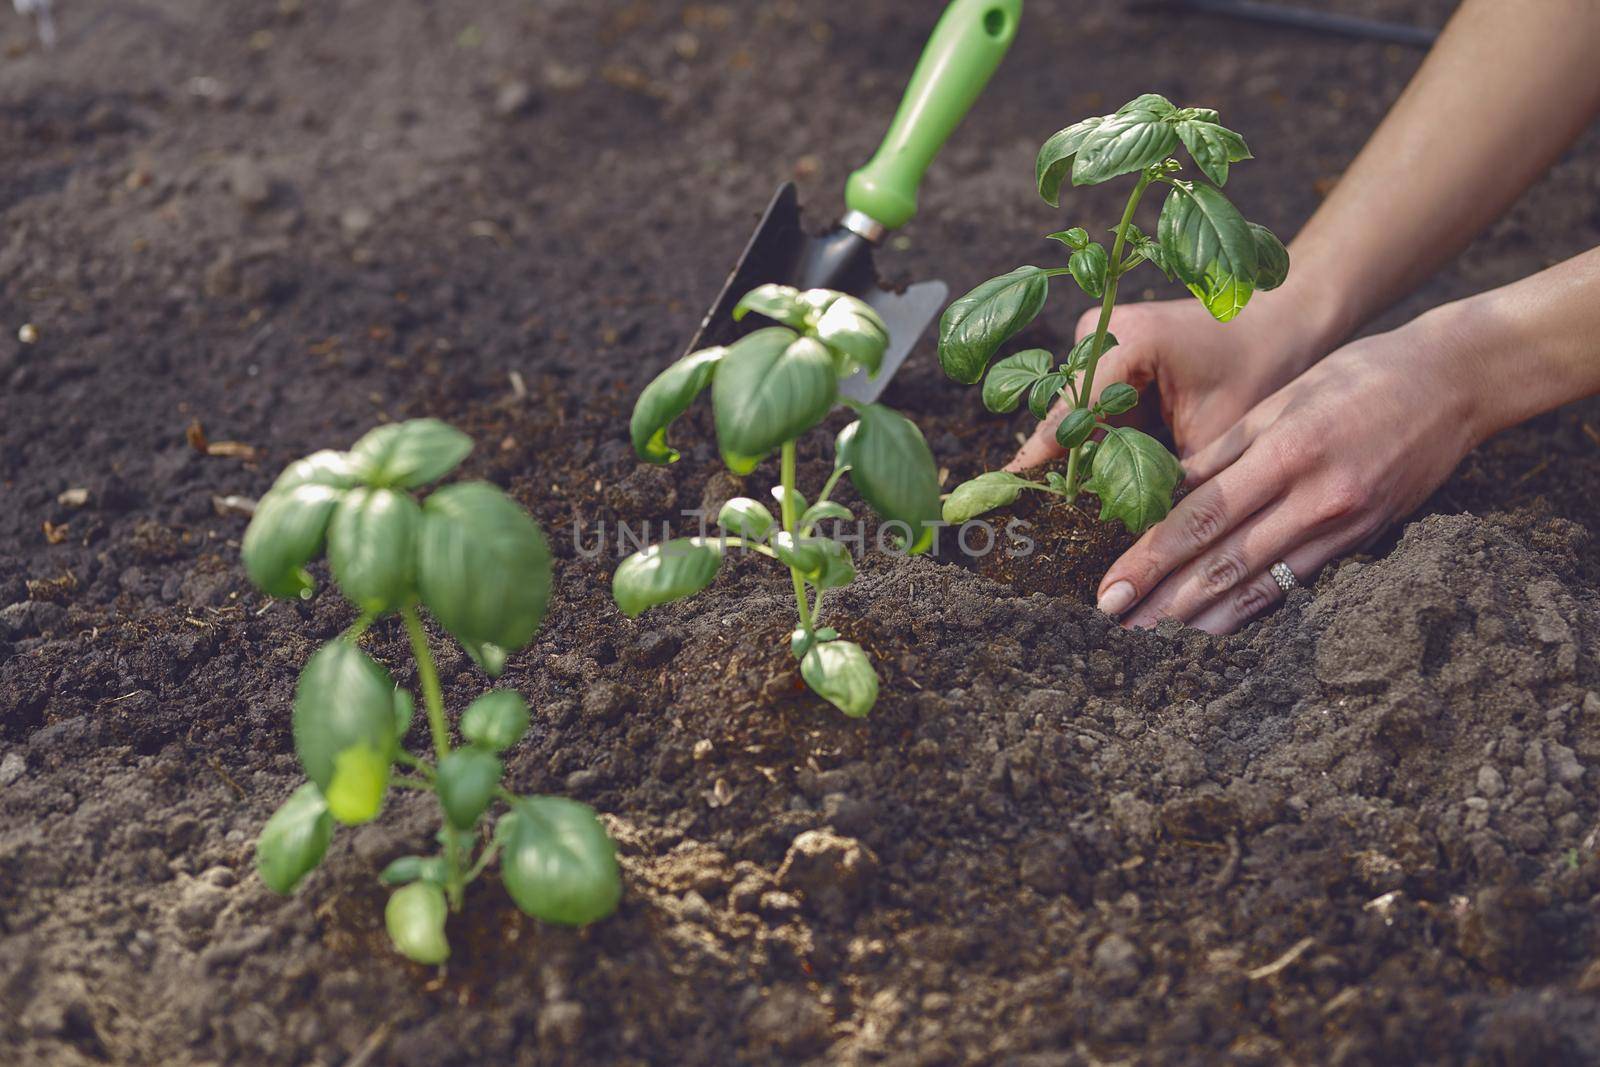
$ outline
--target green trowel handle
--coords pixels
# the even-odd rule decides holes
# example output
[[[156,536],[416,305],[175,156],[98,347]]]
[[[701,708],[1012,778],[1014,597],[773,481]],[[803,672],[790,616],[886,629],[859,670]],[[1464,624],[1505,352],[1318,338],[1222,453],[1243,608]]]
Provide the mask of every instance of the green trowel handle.
[[[1015,37],[1023,0],[952,0],[930,36],[890,128],[873,158],[850,176],[846,188],[846,207],[866,214],[889,229],[899,228],[916,213],[918,187],[928,165],[976,100]]]

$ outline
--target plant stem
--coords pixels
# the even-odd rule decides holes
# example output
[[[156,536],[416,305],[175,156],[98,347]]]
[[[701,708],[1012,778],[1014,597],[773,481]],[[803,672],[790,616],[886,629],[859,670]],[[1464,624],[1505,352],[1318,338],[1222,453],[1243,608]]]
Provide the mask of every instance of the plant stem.
[[[401,612],[416,661],[436,757],[441,763],[451,750],[443,702],[442,690],[425,631],[414,606],[407,605]],[[453,910],[459,911],[462,905],[464,885],[458,846],[454,833],[445,836],[444,851],[447,868],[446,893]]]
[[[796,528],[798,519],[794,502],[797,459],[796,445],[792,440],[782,445],[781,472],[783,495],[781,503],[781,512],[784,530],[794,537],[799,536]],[[810,608],[803,578],[797,569],[790,567],[797,605],[801,629],[809,633],[813,627]]]
[[[824,484],[822,489],[814,504],[819,504],[828,500],[833,490],[844,473],[849,469],[849,465],[836,467]]]
[[[414,607],[407,606],[401,612],[417,665],[436,758],[442,760],[451,750],[444,710],[442,691],[434,661],[429,648],[426,633]]]
[[[1087,407],[1092,397],[1092,388],[1098,363],[1103,351],[1110,318],[1116,300],[1119,281],[1124,269],[1123,258],[1127,232],[1142,197],[1152,180],[1148,172],[1141,172],[1137,183],[1130,195],[1120,222],[1115,231],[1115,239],[1108,261],[1108,266],[1100,313],[1078,392],[1078,407]],[[1082,445],[1071,450],[1067,475],[1068,501],[1075,500],[1079,487],[1078,479]]]

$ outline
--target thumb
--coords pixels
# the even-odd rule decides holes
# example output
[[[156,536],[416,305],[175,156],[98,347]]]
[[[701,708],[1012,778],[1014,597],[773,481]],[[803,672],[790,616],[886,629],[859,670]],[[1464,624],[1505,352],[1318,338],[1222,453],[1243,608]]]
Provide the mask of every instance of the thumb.
[[[1055,430],[1073,406],[1064,401],[1058,401],[1013,458],[1003,469],[1015,473],[1038,466],[1065,455],[1065,451],[1055,439]],[[1109,350],[1097,369],[1091,403],[1095,402],[1105,387],[1115,382],[1135,383],[1132,379],[1148,377],[1137,358],[1137,345]],[[1086,324],[1092,330],[1094,318],[1087,313],[1080,322],[1080,336]]]
[[[1035,429],[1033,433],[1013,458],[1003,469],[1009,472],[1016,473],[1035,467],[1064,455],[1065,451],[1055,439],[1056,428],[1072,407],[1064,401],[1058,401]]]

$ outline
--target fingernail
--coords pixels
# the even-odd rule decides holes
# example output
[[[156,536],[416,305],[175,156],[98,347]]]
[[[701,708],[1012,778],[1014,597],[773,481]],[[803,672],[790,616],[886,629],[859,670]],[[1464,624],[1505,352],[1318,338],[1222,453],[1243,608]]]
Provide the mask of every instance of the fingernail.
[[[1138,594],[1130,581],[1122,580],[1115,583],[1100,596],[1097,607],[1101,612],[1114,617],[1119,616],[1134,604]]]

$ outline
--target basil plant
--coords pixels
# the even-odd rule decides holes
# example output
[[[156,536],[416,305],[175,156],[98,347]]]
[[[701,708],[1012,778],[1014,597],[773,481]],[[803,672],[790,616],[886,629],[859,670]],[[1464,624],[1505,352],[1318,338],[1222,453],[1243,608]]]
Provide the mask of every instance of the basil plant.
[[[462,907],[465,887],[498,858],[505,887],[520,910],[547,921],[581,926],[611,914],[620,899],[620,880],[614,845],[590,808],[557,796],[515,797],[502,784],[502,753],[521,738],[530,724],[528,704],[512,689],[494,689],[473,700],[460,719],[461,745],[453,744],[444,709],[441,685],[420,614],[424,607],[490,677],[499,676],[508,653],[528,645],[545,612],[551,585],[551,555],[535,520],[500,489],[485,482],[456,483],[436,490],[419,503],[412,492],[449,474],[473,447],[469,437],[436,419],[422,419],[377,427],[346,452],[321,451],[290,465],[260,501],[241,545],[245,567],[254,584],[275,597],[306,598],[314,587],[305,565],[324,551],[335,582],[360,615],[346,631],[314,652],[299,675],[291,721],[296,752],[309,779],[268,820],[257,842],[257,868],[269,888],[287,895],[321,862],[336,824],[359,825],[377,817],[391,787],[435,793],[442,815],[438,855],[401,857],[378,876],[394,889],[386,909],[387,928],[397,950],[415,961],[436,965],[449,957],[445,918]],[[434,758],[413,757],[401,744],[411,725],[415,698],[357,644],[364,631],[390,613],[398,615],[411,641]],[[486,834],[492,805],[506,805]]]
[[[613,579],[613,598],[628,617],[699,592],[713,582],[727,548],[739,547],[776,561],[790,571],[799,620],[789,643],[807,686],[850,717],[866,716],[875,702],[880,682],[865,650],[820,623],[826,591],[847,585],[856,576],[852,556],[843,544],[818,533],[826,520],[853,521],[852,511],[829,497],[846,473],[859,494],[899,536],[910,554],[928,550],[936,536],[939,517],[939,480],[933,457],[919,429],[905,417],[878,403],[860,403],[839,394],[838,383],[861,369],[877,374],[888,340],[887,328],[874,309],[859,299],[826,289],[801,290],[769,283],[749,292],[732,312],[737,321],[753,310],[780,324],[753,331],[732,344],[695,351],[664,370],[642,391],[631,417],[631,440],[640,459],[657,464],[675,461],[679,454],[665,443],[667,429],[709,386],[718,445],[725,464],[737,475],[749,475],[773,450],[780,453],[780,483],[770,488],[779,514],[754,497],[729,499],[716,518],[722,535],[673,539],[631,555],[618,566]],[[809,502],[796,483],[796,440],[826,419],[839,403],[857,416],[836,437],[834,468],[815,498]]]
[[[991,412],[1011,413],[1025,400],[1032,415],[1041,421],[1058,398],[1072,406],[1056,429],[1056,439],[1068,452],[1067,473],[1050,472],[1041,483],[1004,471],[988,472],[955,488],[944,504],[943,519],[956,524],[1015,501],[1026,488],[1074,499],[1085,489],[1099,499],[1101,520],[1121,520],[1132,534],[1141,532],[1166,516],[1182,472],[1177,459],[1157,440],[1135,429],[1108,425],[1105,419],[1128,411],[1139,401],[1136,389],[1122,382],[1108,386],[1091,405],[1096,367],[1117,340],[1107,329],[1122,277],[1145,262],[1184,284],[1220,323],[1239,315],[1255,292],[1273,289],[1286,278],[1290,259],[1284,245],[1266,228],[1247,221],[1221,192],[1231,165],[1252,157],[1242,137],[1219,124],[1216,110],[1177,107],[1160,95],[1146,93],[1109,115],[1088,118],[1054,134],[1042,145],[1035,164],[1038,194],[1054,208],[1064,180],[1075,186],[1096,185],[1124,175],[1136,176],[1109,251],[1079,226],[1047,235],[1070,250],[1066,267],[1023,266],[985,282],[950,305],[940,320],[939,359],[948,376],[969,385],[983,379],[982,400]],[[1069,274],[1084,292],[1102,302],[1096,327],[1059,360],[1046,349],[1027,349],[990,363],[1000,346],[1030,323],[1045,304],[1051,278]],[[1144,195],[1155,184],[1169,189],[1152,238],[1132,221]],[[1180,178],[1181,163],[1171,156],[1181,144],[1206,180]]]

